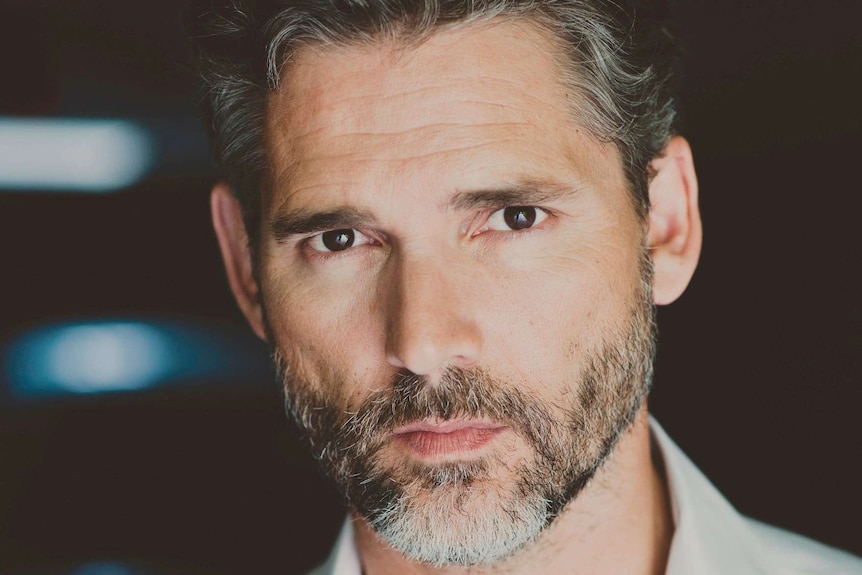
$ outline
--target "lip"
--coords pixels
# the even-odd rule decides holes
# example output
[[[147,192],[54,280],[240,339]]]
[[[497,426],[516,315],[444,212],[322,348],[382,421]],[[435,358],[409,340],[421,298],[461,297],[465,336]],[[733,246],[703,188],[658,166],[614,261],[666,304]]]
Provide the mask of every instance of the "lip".
[[[489,430],[505,428],[505,426],[497,423],[469,420],[448,420],[442,422],[436,423],[425,421],[421,421],[406,425],[398,428],[393,431],[393,435],[398,435],[410,433],[423,432],[442,434],[450,434],[465,429]]]
[[[393,440],[420,459],[438,459],[467,455],[480,449],[489,443],[508,427],[497,423],[468,420],[456,420],[435,423],[426,421],[417,422],[400,427],[393,431]]]

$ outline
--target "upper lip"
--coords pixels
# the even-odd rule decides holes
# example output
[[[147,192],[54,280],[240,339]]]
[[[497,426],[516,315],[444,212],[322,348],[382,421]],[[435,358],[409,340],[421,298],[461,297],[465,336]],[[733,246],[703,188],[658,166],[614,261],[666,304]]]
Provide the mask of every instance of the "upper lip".
[[[398,427],[393,432],[394,435],[420,432],[425,432],[445,434],[451,433],[465,429],[499,429],[507,426],[498,423],[465,419],[463,420],[450,420],[438,422],[421,421]]]

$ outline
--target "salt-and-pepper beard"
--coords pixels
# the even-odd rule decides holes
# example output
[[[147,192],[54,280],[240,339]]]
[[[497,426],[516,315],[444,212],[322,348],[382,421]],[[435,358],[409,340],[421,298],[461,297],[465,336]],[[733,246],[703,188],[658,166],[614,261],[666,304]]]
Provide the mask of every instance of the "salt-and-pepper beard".
[[[604,338],[601,344],[580,358],[582,366],[578,379],[570,383],[554,402],[540,401],[521,392],[516,382],[496,381],[479,368],[447,370],[438,385],[427,385],[422,376],[398,373],[390,384],[369,395],[358,409],[349,412],[343,393],[355,387],[348,381],[307,382],[293,375],[276,348],[272,355],[286,394],[286,407],[304,433],[324,471],[344,494],[349,506],[369,523],[381,539],[410,559],[434,566],[495,564],[535,541],[590,480],[612,452],[621,435],[631,426],[649,391],[655,347],[654,307],[650,300],[651,272],[646,264],[625,326]],[[499,422],[516,431],[532,450],[532,455],[512,468],[516,481],[500,487],[499,482],[481,482],[495,466],[508,466],[499,456],[445,464],[386,465],[380,455],[395,427],[421,420],[446,420],[457,417]]]

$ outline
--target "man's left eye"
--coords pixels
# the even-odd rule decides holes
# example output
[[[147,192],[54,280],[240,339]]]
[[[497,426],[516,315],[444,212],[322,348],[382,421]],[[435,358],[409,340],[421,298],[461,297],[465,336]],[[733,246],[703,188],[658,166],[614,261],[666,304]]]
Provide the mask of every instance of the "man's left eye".
[[[517,231],[531,228],[541,223],[548,217],[548,213],[543,209],[532,206],[510,206],[496,211],[490,215],[487,225],[489,229],[497,231]]]

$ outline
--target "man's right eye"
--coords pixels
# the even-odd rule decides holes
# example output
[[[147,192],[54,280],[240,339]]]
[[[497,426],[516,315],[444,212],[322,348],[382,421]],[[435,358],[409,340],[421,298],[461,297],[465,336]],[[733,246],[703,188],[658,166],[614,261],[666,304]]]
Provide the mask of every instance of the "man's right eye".
[[[321,252],[340,252],[356,246],[365,244],[372,243],[371,238],[354,229],[337,229],[318,234],[309,238],[307,244],[311,249]]]

